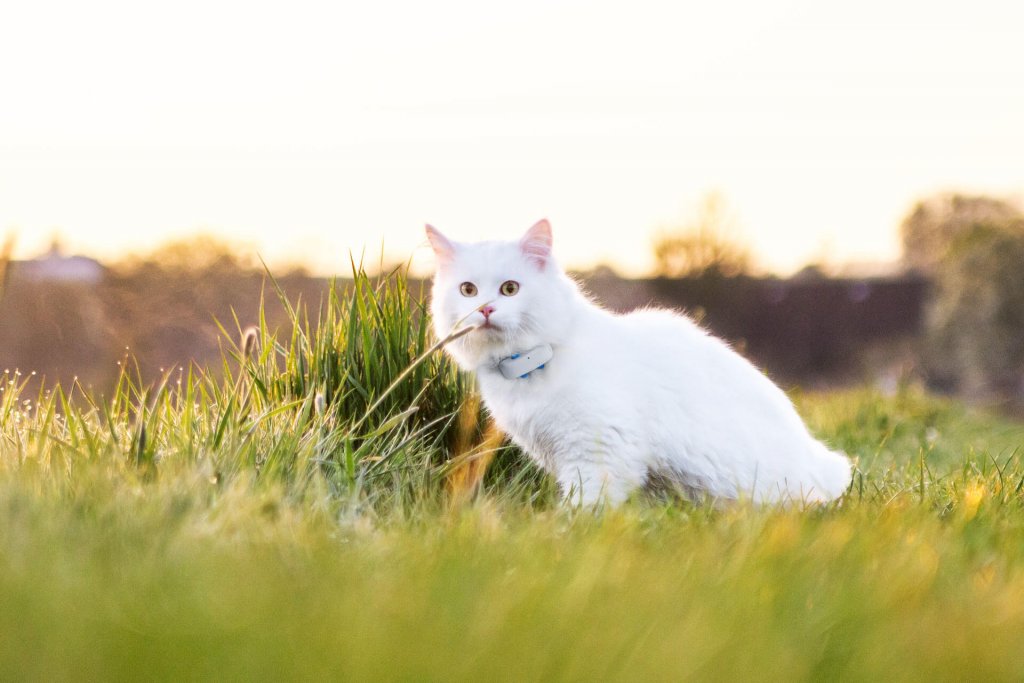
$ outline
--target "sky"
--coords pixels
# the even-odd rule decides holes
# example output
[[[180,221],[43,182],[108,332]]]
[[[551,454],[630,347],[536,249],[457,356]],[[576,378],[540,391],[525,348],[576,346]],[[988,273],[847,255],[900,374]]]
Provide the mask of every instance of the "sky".
[[[0,235],[15,232],[20,257],[40,252],[57,234],[69,250],[108,259],[149,250],[172,237],[211,231],[276,264],[304,263],[318,273],[345,272],[349,251],[430,265],[422,226],[426,221],[460,240],[514,238],[543,216],[552,221],[558,258],[573,268],[607,263],[630,275],[650,270],[653,235],[686,224],[709,191],[721,194],[762,268],[785,274],[811,261],[834,265],[892,261],[899,256],[898,224],[917,198],[951,190],[1024,197],[1024,3],[876,0],[848,3],[798,1],[622,2],[535,0],[499,4],[464,0],[276,3],[181,0],[175,3],[34,1],[0,5]]]

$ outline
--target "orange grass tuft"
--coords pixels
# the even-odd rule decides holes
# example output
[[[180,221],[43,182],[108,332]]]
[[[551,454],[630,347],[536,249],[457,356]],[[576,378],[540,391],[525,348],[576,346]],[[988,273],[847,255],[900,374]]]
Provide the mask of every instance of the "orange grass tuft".
[[[480,399],[478,394],[472,393],[467,398],[460,409],[454,454],[450,462],[450,468],[446,477],[446,486],[454,504],[458,504],[470,499],[479,488],[487,469],[504,440],[504,435],[493,420],[489,420],[481,441],[475,445],[480,409]]]

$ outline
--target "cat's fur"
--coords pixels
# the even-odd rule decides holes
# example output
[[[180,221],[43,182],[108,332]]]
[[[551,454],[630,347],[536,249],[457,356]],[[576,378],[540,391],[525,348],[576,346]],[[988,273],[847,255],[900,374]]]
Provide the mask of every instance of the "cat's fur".
[[[455,243],[428,225],[426,231],[438,261],[431,304],[436,333],[443,339],[459,321],[475,325],[489,323],[446,346],[462,368],[476,373],[483,398],[497,425],[554,477],[570,500],[589,505],[602,500],[616,505],[649,479],[669,480],[691,494],[719,499],[750,498],[757,502],[829,501],[841,495],[850,484],[850,462],[812,437],[786,395],[753,365],[683,315],[666,310],[644,309],[620,316],[607,311],[587,299],[552,259],[550,225],[540,220],[519,241]],[[524,379],[507,379],[497,370],[498,361],[545,343],[552,345],[554,358]],[[509,297],[498,291],[508,279],[519,283],[519,292]],[[476,285],[474,297],[459,292],[464,281]],[[480,310],[487,304],[493,309],[486,318]]]

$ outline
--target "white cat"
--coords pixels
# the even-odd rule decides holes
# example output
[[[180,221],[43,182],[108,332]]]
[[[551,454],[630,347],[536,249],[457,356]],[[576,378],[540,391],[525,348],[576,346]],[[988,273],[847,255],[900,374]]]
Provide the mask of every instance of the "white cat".
[[[542,219],[517,242],[456,243],[428,225],[426,230],[437,259],[431,306],[436,333],[443,339],[460,322],[479,327],[445,347],[463,369],[476,373],[482,396],[497,425],[558,481],[568,499],[588,506],[603,501],[616,506],[651,477],[668,479],[691,495],[726,499],[749,498],[757,502],[829,501],[843,494],[851,479],[850,461],[813,438],[785,394],[750,363],[680,313],[649,308],[618,316],[589,301],[551,258],[552,238],[549,222]]]

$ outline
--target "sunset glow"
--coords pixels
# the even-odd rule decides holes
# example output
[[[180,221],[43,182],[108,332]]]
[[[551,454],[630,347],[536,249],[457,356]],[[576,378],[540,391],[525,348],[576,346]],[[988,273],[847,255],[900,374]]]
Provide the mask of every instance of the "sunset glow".
[[[654,232],[686,222],[704,193],[715,190],[726,198],[762,266],[787,273],[814,259],[836,264],[897,259],[899,220],[917,198],[939,190],[961,190],[1020,197],[1024,189],[1024,67],[1019,51],[1024,12],[1020,3],[876,2],[845,4],[804,2],[632,3],[526,1],[511,5],[462,1],[361,3],[298,2],[279,9],[238,2],[179,2],[159,10],[131,2],[68,3],[47,1],[6,5],[0,16],[0,233],[17,232],[19,255],[31,256],[58,234],[70,249],[107,258],[151,248],[170,237],[209,230],[259,252],[271,263],[304,263],[323,273],[344,270],[349,249],[376,254],[383,242],[390,256],[429,261],[421,226],[429,221],[457,239],[493,238],[521,232],[542,216],[551,219],[561,260],[575,267],[607,262],[630,274],[649,270]]]

